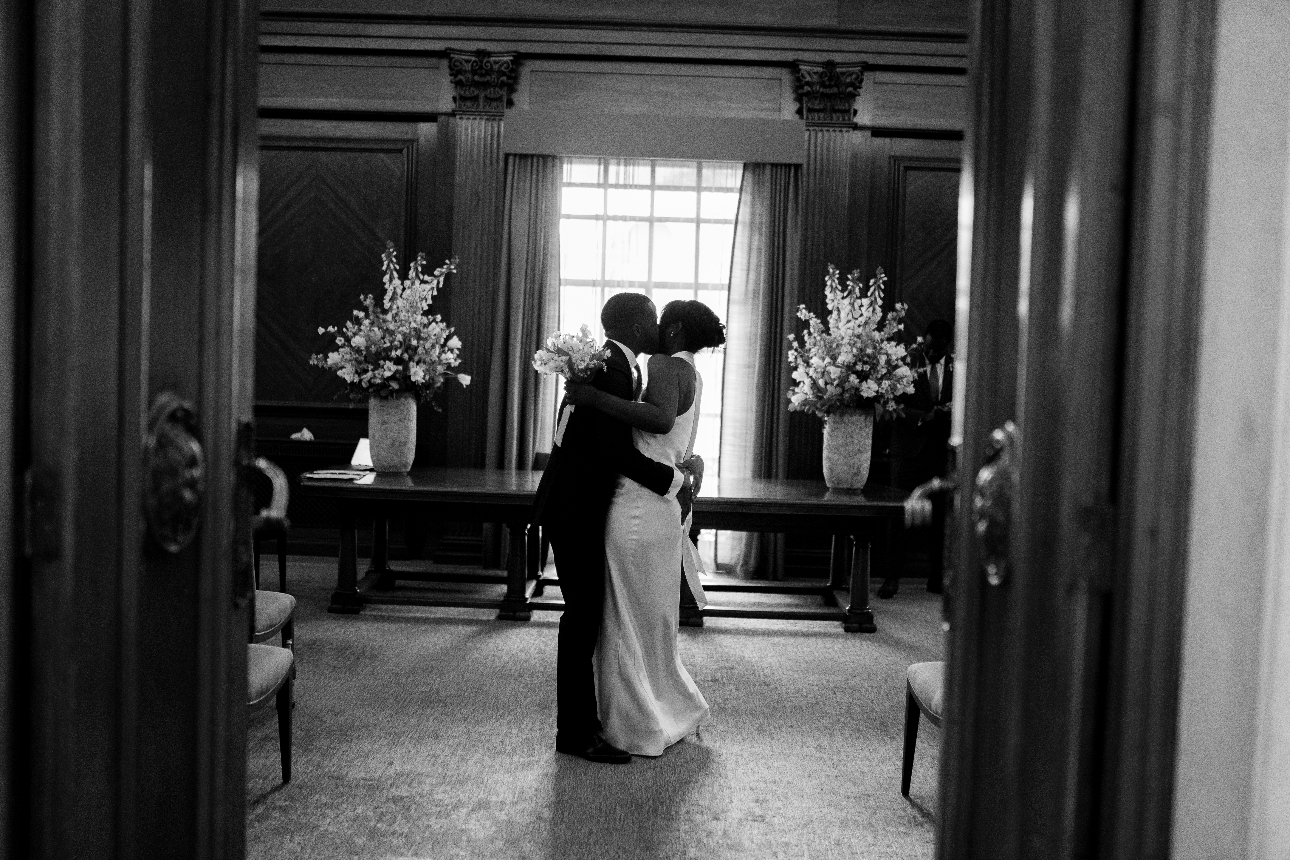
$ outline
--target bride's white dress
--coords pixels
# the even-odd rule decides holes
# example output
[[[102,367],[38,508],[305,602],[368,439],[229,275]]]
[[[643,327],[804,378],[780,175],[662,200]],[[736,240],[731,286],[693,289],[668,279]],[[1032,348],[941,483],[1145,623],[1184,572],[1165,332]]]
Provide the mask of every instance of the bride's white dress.
[[[608,566],[603,620],[596,656],[597,699],[605,736],[612,744],[636,755],[659,756],[669,746],[696,729],[709,712],[708,704],[680,660],[678,650],[679,588],[684,560],[688,580],[697,588],[696,553],[681,520],[679,502],[658,495],[631,479],[621,477],[605,524]],[[703,383],[696,371],[694,402],[665,435],[634,431],[636,447],[653,459],[673,465],[686,458],[692,445]],[[682,351],[675,356],[694,366],[693,354]]]

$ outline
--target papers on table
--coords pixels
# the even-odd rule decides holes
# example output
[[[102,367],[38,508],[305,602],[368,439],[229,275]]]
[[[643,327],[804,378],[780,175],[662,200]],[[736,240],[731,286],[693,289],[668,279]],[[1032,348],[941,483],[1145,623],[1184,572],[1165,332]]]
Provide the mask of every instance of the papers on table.
[[[344,480],[355,481],[372,474],[370,470],[354,469],[322,469],[301,474],[301,479],[320,480]]]
[[[371,483],[374,478],[370,456],[369,440],[361,437],[351,458],[351,469],[324,469],[303,473],[300,478],[312,480],[341,480],[365,483]]]

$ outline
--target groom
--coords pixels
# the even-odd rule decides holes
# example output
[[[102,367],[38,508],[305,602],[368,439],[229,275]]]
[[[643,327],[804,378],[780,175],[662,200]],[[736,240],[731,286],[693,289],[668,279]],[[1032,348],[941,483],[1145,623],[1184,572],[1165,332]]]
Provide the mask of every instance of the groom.
[[[557,750],[596,762],[627,763],[631,755],[607,742],[600,731],[592,660],[601,627],[606,574],[605,523],[619,474],[627,476],[660,495],[674,496],[683,484],[683,472],[648,458],[634,447],[631,427],[593,408],[575,408],[566,401],[561,403],[552,453],[537,490],[532,521],[542,526],[552,546],[565,608],[559,626],[557,665]],[[637,399],[642,387],[637,355],[657,351],[659,330],[655,306],[646,295],[622,292],[607,299],[600,315],[609,355],[605,367],[590,380],[594,387],[624,399]]]

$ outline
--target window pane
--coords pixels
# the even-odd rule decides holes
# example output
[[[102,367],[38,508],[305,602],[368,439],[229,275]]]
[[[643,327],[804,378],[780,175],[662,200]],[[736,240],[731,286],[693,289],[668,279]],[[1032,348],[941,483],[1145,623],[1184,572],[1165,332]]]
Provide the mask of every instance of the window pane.
[[[614,216],[650,216],[651,197],[650,191],[645,189],[608,188],[608,197],[607,214]]]
[[[599,215],[604,213],[604,192],[603,188],[565,187],[562,193],[561,214],[570,215]]]
[[[635,185],[648,186],[651,182],[650,162],[646,160],[609,160],[608,165],[608,182],[612,185]]]
[[[601,220],[561,219],[560,243],[561,259],[561,278],[566,279],[589,280],[601,278]]]
[[[561,233],[561,331],[575,331],[585,323],[598,338],[604,338],[599,325],[599,311],[610,296],[627,291],[648,293],[661,313],[670,301],[699,298],[724,320],[727,312],[729,265],[742,168],[738,163],[617,159],[565,159]],[[704,456],[710,476],[719,472],[723,350],[703,352],[695,358],[705,382],[696,449]],[[704,543],[710,562],[714,556],[714,532],[705,532]]]
[[[612,281],[621,280],[648,281],[649,222],[645,221],[609,221],[606,230],[606,255],[605,278]]]
[[[600,183],[600,159],[566,159],[564,163],[564,183]]]
[[[656,223],[654,231],[653,268],[653,281],[689,283],[693,283],[695,276],[695,233],[696,225],[692,223]]]
[[[729,280],[729,273],[733,240],[734,226],[726,224],[705,224],[699,225],[699,282],[711,284],[727,284]]]
[[[678,289],[671,289],[657,288],[652,291],[652,297],[656,306],[657,312],[661,315],[665,307],[669,302],[679,300],[689,300],[694,298],[694,294],[693,290],[686,289],[682,290]]]
[[[700,195],[701,205],[701,217],[715,219],[734,220],[736,216],[739,196],[737,192],[713,191],[704,190]]]
[[[594,333],[598,330],[600,309],[599,291],[597,287],[562,286],[560,296],[560,332],[575,332],[584,324],[588,325]],[[548,332],[541,334],[545,338]]]
[[[697,185],[698,164],[694,162],[668,161],[658,161],[655,167],[655,184],[661,186],[693,186]]]
[[[696,355],[696,368],[704,380],[704,396],[701,408],[704,413],[719,413],[721,404],[719,395],[722,385],[722,379],[721,372],[723,363],[724,353],[719,350],[704,350]]]
[[[717,474],[719,469],[719,439],[720,429],[719,422],[710,418],[700,420],[695,440],[694,451],[704,459],[705,467],[705,475],[711,476]],[[705,387],[703,396],[705,403],[710,394],[705,381]]]
[[[655,217],[671,217],[694,218],[697,210],[697,193],[689,191],[655,191]]]
[[[739,189],[742,175],[742,165],[738,163],[718,162],[705,162],[702,166],[702,183],[705,188],[720,188]]]

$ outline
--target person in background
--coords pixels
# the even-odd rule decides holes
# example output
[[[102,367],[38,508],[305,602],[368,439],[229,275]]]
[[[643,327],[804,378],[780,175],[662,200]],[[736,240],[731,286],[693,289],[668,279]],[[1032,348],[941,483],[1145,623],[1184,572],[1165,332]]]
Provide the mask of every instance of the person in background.
[[[934,319],[927,323],[924,334],[909,351],[910,365],[914,372],[914,392],[903,399],[905,414],[896,420],[891,439],[892,485],[900,489],[911,490],[926,481],[945,474],[951,428],[951,410],[953,383],[953,327],[945,319]],[[944,504],[937,502],[929,536],[912,534],[898,541],[892,565],[878,593],[880,597],[891,597],[896,593],[907,544],[910,539],[927,539],[929,552],[928,591],[941,592],[943,567]]]

